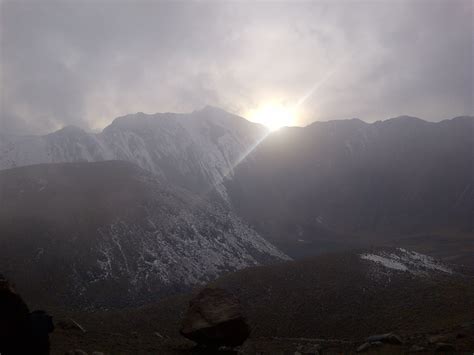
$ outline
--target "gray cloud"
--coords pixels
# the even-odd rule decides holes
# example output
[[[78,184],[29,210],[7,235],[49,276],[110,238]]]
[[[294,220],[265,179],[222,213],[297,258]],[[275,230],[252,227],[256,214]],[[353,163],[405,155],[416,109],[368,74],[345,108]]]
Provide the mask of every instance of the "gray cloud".
[[[70,1],[15,1],[1,1],[1,95],[0,130],[21,133],[48,132],[69,123],[90,129],[101,128],[117,116],[134,112],[189,111],[210,104],[244,115],[247,111],[268,100],[294,105],[315,88],[300,107],[299,125],[316,120],[357,117],[370,121],[406,114],[433,120],[473,113],[473,4],[471,0],[418,1],[216,2],[110,1],[106,0]]]

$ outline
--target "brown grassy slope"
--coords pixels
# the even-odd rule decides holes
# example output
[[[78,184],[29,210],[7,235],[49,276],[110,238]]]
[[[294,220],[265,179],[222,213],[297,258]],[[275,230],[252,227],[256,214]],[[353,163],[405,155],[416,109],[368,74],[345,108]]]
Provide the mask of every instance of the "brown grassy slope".
[[[240,298],[252,327],[254,336],[311,337],[336,338],[358,338],[381,332],[396,331],[401,333],[422,332],[453,326],[474,318],[474,279],[468,276],[448,275],[437,273],[426,276],[415,276],[405,272],[392,271],[374,266],[371,262],[362,260],[354,253],[323,255],[302,261],[244,270],[220,278],[214,284],[232,291]]]
[[[435,273],[424,276],[413,275],[406,272],[390,271],[363,260],[354,252],[323,255],[302,261],[248,269],[229,274],[211,284],[228,289],[239,297],[252,329],[252,337],[291,337],[360,339],[372,334],[394,331],[404,334],[425,333],[455,326],[474,319],[474,279],[469,276]],[[170,298],[154,305],[133,309],[104,312],[71,314],[62,315],[76,317],[87,329],[100,329],[105,332],[129,334],[134,331],[149,334],[157,331],[164,335],[177,336],[181,318],[186,309],[191,295],[184,295]]]

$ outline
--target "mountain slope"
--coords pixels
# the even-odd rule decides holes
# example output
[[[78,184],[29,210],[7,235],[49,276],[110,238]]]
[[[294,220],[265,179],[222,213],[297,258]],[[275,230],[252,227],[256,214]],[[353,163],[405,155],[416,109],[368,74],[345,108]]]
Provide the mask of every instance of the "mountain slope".
[[[186,114],[165,113],[150,115],[139,113],[118,118],[99,134],[88,133],[76,127],[67,127],[53,133],[43,136],[14,137],[5,135],[0,136],[0,169],[4,169],[42,163],[115,160],[130,161],[151,172],[181,186],[197,192],[203,192],[216,185],[219,192],[225,196],[221,183],[224,177],[232,173],[233,167],[250,148],[266,134],[266,130],[260,125],[252,123],[240,117],[212,107],[207,107],[201,110]]]
[[[98,134],[90,134],[71,126],[43,137],[0,137],[0,169],[43,162],[122,160],[133,162],[161,179],[198,193],[206,193],[214,189],[227,201],[231,201],[233,208],[265,238],[292,256],[299,257],[336,249],[344,249],[411,236],[461,236],[460,241],[472,236],[472,213],[474,209],[473,138],[474,117],[462,117],[433,123],[406,116],[369,124],[357,119],[314,123],[304,128],[285,128],[268,135],[265,129],[242,118],[215,108],[208,107],[190,114],[165,114],[147,115],[140,113],[119,118]]]
[[[38,165],[6,170],[0,173],[0,270],[12,278],[23,293],[47,304],[61,304],[98,307],[142,303],[208,281],[225,272],[263,263],[281,260],[287,257],[249,228],[223,204],[200,198],[187,191],[173,187],[159,180],[152,174],[128,162],[108,161],[96,163],[73,163]]]
[[[232,178],[226,184],[232,202],[238,213],[253,225],[262,235],[294,256],[369,240],[381,240],[420,233],[457,233],[472,234],[472,211],[474,206],[473,143],[474,117],[461,117],[432,124],[409,116],[389,120],[368,124],[356,119],[344,121],[318,122],[304,128],[286,128],[271,134],[238,166]]]

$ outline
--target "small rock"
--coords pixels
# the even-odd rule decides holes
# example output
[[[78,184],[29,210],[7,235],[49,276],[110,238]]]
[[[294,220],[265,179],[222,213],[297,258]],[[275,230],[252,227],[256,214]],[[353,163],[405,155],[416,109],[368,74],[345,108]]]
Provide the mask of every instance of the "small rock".
[[[218,348],[218,352],[222,352],[224,353],[233,351],[233,348],[231,347],[225,346],[221,346]]]
[[[164,340],[163,345],[167,348],[174,350],[181,351],[186,352],[184,351],[189,351],[194,348],[196,347],[196,343],[182,337],[178,337],[180,338],[168,338]]]
[[[474,327],[474,321],[470,321],[463,323],[461,326],[464,328],[469,328]]]
[[[76,349],[72,350],[69,350],[69,351],[64,354],[66,355],[89,355],[86,352],[80,349]]]
[[[443,343],[447,343],[451,341],[455,338],[454,334],[439,334],[431,336],[427,339],[430,344]]]
[[[257,352],[256,348],[255,343],[250,340],[246,340],[240,347],[235,348],[235,349],[237,352],[237,353],[242,355],[245,354],[256,354]]]
[[[416,345],[412,345],[409,349],[409,352],[418,352],[425,351],[425,348],[422,346],[418,345],[414,344]]]
[[[369,349],[370,347],[370,343],[366,342],[359,346],[356,350],[356,352],[363,352]]]
[[[313,354],[318,354],[320,349],[321,348],[319,344],[298,344],[298,346],[296,348],[297,352],[298,352],[304,355]]]
[[[79,323],[74,320],[70,318],[69,319],[65,319],[61,320],[56,323],[56,327],[61,329],[68,330],[77,330],[82,332],[85,333],[86,331]]]
[[[456,350],[454,346],[452,344],[446,343],[437,343],[435,349],[436,352],[453,352]]]
[[[161,339],[164,339],[164,336],[160,334],[160,333],[155,331],[154,334],[156,336]]]
[[[397,334],[393,333],[388,333],[384,334],[374,335],[367,338],[367,342],[369,343],[380,342],[390,344],[402,344],[403,342],[401,338]]]

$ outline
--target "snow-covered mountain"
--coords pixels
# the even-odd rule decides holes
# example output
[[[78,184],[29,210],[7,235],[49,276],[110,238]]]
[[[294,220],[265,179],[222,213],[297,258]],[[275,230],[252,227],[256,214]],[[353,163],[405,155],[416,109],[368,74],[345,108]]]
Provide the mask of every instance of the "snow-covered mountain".
[[[455,236],[466,236],[457,250],[471,250],[466,245],[472,235],[472,214],[474,197],[473,162],[473,137],[474,117],[459,117],[435,123],[413,117],[403,116],[370,124],[357,119],[314,123],[306,127],[283,128],[270,134],[264,127],[216,108],[208,107],[185,115],[169,113],[150,115],[139,113],[118,118],[100,133],[92,134],[71,126],[45,136],[14,137],[0,134],[0,170],[33,164],[87,161],[123,160],[136,164],[165,185],[177,186],[201,195],[214,188],[226,199],[227,208],[244,220],[261,236],[293,258],[317,254],[325,251],[370,245],[374,242],[385,242],[403,237],[426,236],[431,242],[433,235],[445,236],[449,241]],[[472,259],[468,256],[454,255],[461,260]],[[119,230],[120,221],[110,221],[116,223]]]
[[[11,169],[0,172],[0,270],[15,281],[22,294],[39,302],[98,307],[141,303],[158,299],[164,295],[178,292],[213,279],[225,272],[261,264],[290,259],[262,238],[230,210],[227,204],[205,198],[162,181],[153,174],[131,163],[120,161],[107,162],[46,164]]]
[[[259,141],[267,134],[267,130],[262,126],[226,112],[220,109],[208,106],[201,110],[187,114],[163,113],[150,115],[142,113],[133,114],[118,118],[100,133],[88,133],[77,127],[68,126],[56,132],[42,136],[12,136],[0,133],[0,170],[35,164],[46,163],[76,162],[85,161],[123,160],[132,162],[160,177],[193,191],[201,192],[215,185],[218,191],[225,195],[221,183],[225,176],[232,175],[235,164]]]

